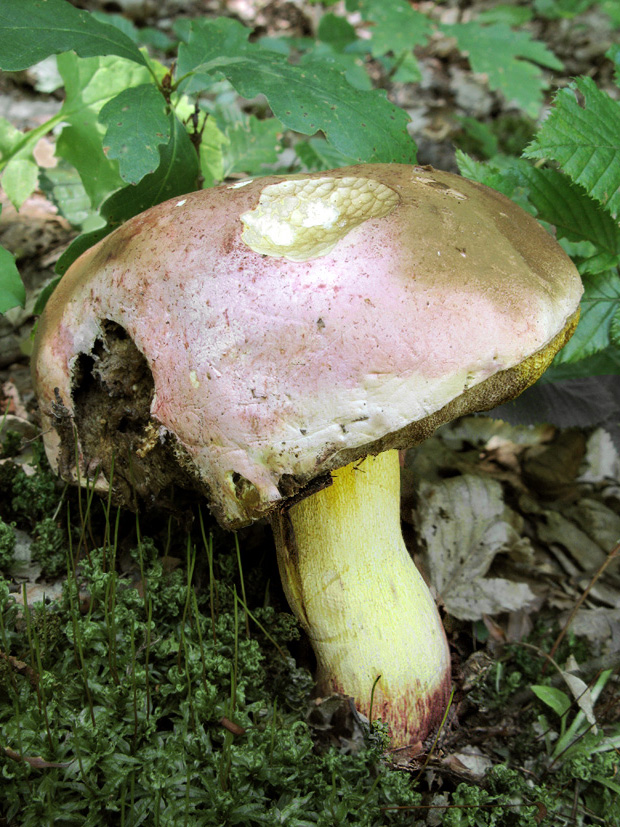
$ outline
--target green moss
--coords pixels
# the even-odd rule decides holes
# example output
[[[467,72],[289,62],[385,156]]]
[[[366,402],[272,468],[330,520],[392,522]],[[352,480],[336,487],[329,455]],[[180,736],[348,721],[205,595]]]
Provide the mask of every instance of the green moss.
[[[32,559],[40,563],[44,577],[53,578],[65,573],[67,568],[67,545],[66,532],[53,517],[45,517],[35,525],[33,532],[33,540],[31,548]]]
[[[12,565],[14,558],[14,553],[16,542],[16,537],[14,529],[14,524],[9,524],[5,522],[0,518],[0,571],[5,571]]]

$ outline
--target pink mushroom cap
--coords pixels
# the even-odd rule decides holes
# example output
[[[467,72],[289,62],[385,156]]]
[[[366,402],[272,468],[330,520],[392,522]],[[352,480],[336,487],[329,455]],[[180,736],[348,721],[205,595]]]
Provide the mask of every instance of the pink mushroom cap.
[[[65,424],[76,424],[84,468],[98,466],[105,479],[110,473],[109,458],[89,454],[75,403],[87,364],[95,368],[109,346],[110,330],[122,329],[146,362],[152,379],[148,416],[132,447],[147,460],[153,446],[167,444],[190,481],[207,494],[213,512],[224,527],[237,527],[267,514],[292,496],[302,497],[333,470],[369,453],[422,441],[438,425],[462,413],[492,407],[521,392],[532,380],[532,357],[560,346],[573,329],[582,289],[576,269],[551,236],[513,202],[480,184],[426,167],[387,164],[361,166],[296,176],[263,178],[197,192],[161,204],[132,219],[78,258],[53,294],[39,324],[32,365],[50,461],[66,475],[76,450]],[[131,406],[131,386],[118,391]]]

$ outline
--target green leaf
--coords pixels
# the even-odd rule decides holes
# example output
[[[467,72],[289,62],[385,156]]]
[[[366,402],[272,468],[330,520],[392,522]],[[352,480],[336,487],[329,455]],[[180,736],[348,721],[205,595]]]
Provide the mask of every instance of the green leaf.
[[[130,87],[138,86],[150,81],[150,75],[145,68],[115,57],[97,57],[80,60],[70,53],[58,57],[58,66],[64,82],[66,97],[59,116],[66,124],[57,141],[56,154],[67,161],[78,170],[84,186],[95,209],[113,191],[123,186],[117,163],[105,156],[102,143],[106,128],[98,121],[99,112],[106,103]]]
[[[167,145],[160,147],[160,163],[156,171],[146,176],[136,185],[129,185],[115,192],[101,205],[100,214],[106,223],[104,227],[79,236],[62,255],[56,265],[56,272],[61,275],[81,253],[92,246],[129,218],[167,199],[187,193],[195,189],[199,172],[198,159],[194,148],[184,127],[176,117],[170,114],[171,124],[171,138]]]
[[[51,55],[74,50],[81,58],[99,55],[115,55],[146,66],[146,60],[132,40],[115,27],[97,20],[88,12],[79,10],[64,0],[2,0],[0,7],[0,68],[10,72],[25,69]]]
[[[6,119],[0,117],[0,172],[10,163],[18,159],[33,161],[32,153],[37,143],[47,130],[45,126],[41,127],[37,127],[27,132],[22,132],[17,129]]]
[[[604,55],[614,63],[614,78],[616,85],[620,86],[620,44],[613,44]],[[619,10],[619,19],[620,17],[620,8]],[[620,26],[620,19],[619,24]]]
[[[250,49],[248,41],[250,30],[235,20],[224,18],[218,18],[214,20],[195,20],[191,22],[187,42],[179,44],[177,67],[177,82],[181,84],[182,91],[186,93],[199,93],[212,84],[214,79],[210,73],[222,66],[226,61],[242,55]],[[191,76],[185,79],[186,74]]]
[[[565,693],[558,689],[553,687],[542,685],[531,685],[531,689],[534,694],[549,707],[560,717],[566,714],[571,705],[571,699]]]
[[[223,180],[225,176],[224,169],[224,148],[227,142],[227,138],[218,127],[215,118],[207,116],[207,121],[202,132],[199,153],[200,170],[203,177],[202,188],[210,187]]]
[[[104,139],[104,150],[108,158],[119,160],[120,177],[127,183],[136,184],[146,175],[154,171],[159,163],[159,145],[168,143],[170,136],[170,122],[166,112],[166,102],[157,87],[152,82],[126,89],[103,106],[99,114],[99,121],[108,127]]]
[[[179,71],[181,75],[199,69],[191,84],[200,80],[200,73],[216,71],[222,72],[241,96],[250,99],[264,93],[274,114],[287,128],[310,136],[321,130],[335,147],[358,161],[397,161],[411,164],[415,159],[415,146],[406,129],[408,118],[405,112],[392,105],[382,93],[373,91],[359,91],[348,84],[340,72],[317,62],[297,66],[290,64],[285,57],[247,42],[248,30],[232,20],[194,21],[189,44],[179,46]]]
[[[357,37],[354,27],[343,17],[330,13],[326,13],[320,18],[317,34],[319,40],[331,46],[337,51],[341,51],[348,45],[356,41]]]
[[[432,25],[428,16],[413,9],[409,3],[404,0],[391,0],[387,2],[383,0],[362,0],[359,5],[362,16],[373,24],[371,31],[371,52],[374,57],[382,56],[388,53],[401,54],[427,42],[432,32]]]
[[[195,104],[184,95],[174,102],[174,112],[178,120],[185,124],[192,139],[199,138],[199,162],[203,188],[209,187],[225,178],[223,156],[223,147],[227,144],[228,140],[214,116],[202,109],[196,113]]]
[[[344,53],[337,51],[329,44],[316,41],[311,49],[300,57],[298,65],[305,66],[311,63],[319,62],[329,66],[343,74],[349,84],[359,90],[369,90],[373,88],[371,80],[366,70],[363,59],[357,53]]]
[[[513,101],[531,117],[538,117],[542,103],[543,91],[547,85],[539,68],[535,64],[558,70],[564,66],[543,43],[532,39],[528,32],[514,30],[502,23],[483,26],[473,21],[466,23],[442,25],[441,29],[447,36],[456,38],[459,50],[467,55],[472,71],[487,75],[490,88],[501,92],[508,102]]]
[[[555,161],[570,178],[585,189],[590,196],[598,201],[615,217],[620,210],[620,103],[612,99],[606,92],[599,90],[591,78],[583,77],[577,79],[566,89],[561,90],[555,97],[553,109],[534,140],[525,151],[526,157],[539,159],[546,158]],[[583,106],[578,99],[578,94],[582,96]]]
[[[558,364],[554,362],[538,381],[543,384],[565,381],[572,379],[598,376],[620,375],[620,349],[610,346],[603,351],[573,363]]]
[[[295,151],[300,160],[306,169],[311,170],[327,170],[349,165],[354,163],[353,159],[344,155],[337,150],[326,141],[320,138],[311,138],[310,140],[296,144]]]
[[[2,185],[6,194],[16,209],[19,209],[23,203],[32,193],[36,189],[38,182],[39,170],[37,164],[27,159],[14,158],[7,164],[2,177]]]
[[[479,149],[478,153],[489,159],[498,153],[498,141],[497,137],[492,130],[489,125],[473,117],[459,117],[458,120],[467,136],[478,145]]]
[[[618,795],[620,795],[620,783],[617,782],[608,777],[598,775],[600,776],[592,776],[593,780],[608,788]]]
[[[615,264],[620,254],[620,228],[610,215],[601,210],[598,204],[582,190],[570,182],[566,176],[554,169],[540,169],[523,162],[517,162],[512,173],[523,187],[527,187],[529,201],[535,208],[539,219],[554,226],[557,237],[572,242],[588,241],[591,245],[591,251],[587,258],[604,254],[609,265]]]
[[[422,75],[419,64],[413,52],[409,51],[405,51],[396,56],[394,71],[391,77],[393,82],[406,83],[417,83],[421,81]]]
[[[224,178],[234,172],[244,172],[250,175],[257,175],[264,174],[264,166],[268,164],[275,164],[278,159],[278,152],[281,147],[282,125],[276,118],[261,120],[252,115],[232,125],[225,133],[228,143],[223,150]]]
[[[539,15],[552,19],[563,18],[572,18],[585,11],[597,1],[595,0],[534,0],[534,8]]]
[[[25,289],[15,263],[15,258],[8,250],[0,246],[0,313],[4,313],[8,310],[14,307],[19,306],[23,307],[25,303]]]
[[[58,165],[52,168],[42,170],[40,175],[39,184],[42,190],[53,204],[58,208],[60,214],[67,219],[72,226],[81,226],[93,216],[91,203],[76,169],[60,158]]]
[[[51,279],[41,290],[36,300],[33,310],[33,314],[37,316],[41,314],[49,298],[60,281],[61,277],[58,276]]]
[[[604,274],[584,277],[584,295],[581,301],[581,317],[575,333],[569,342],[559,353],[553,362],[558,365],[574,362],[604,351],[614,342],[613,338],[620,316],[620,276],[615,270]],[[615,342],[616,347],[620,342]]]
[[[23,141],[25,137],[24,133],[20,132],[11,122],[4,118],[0,118],[0,161],[5,161],[11,156],[18,145]]]
[[[533,13],[531,9],[527,7],[501,4],[483,11],[477,15],[476,20],[483,24],[498,23],[504,23],[510,26],[520,26],[530,21],[533,17]]]

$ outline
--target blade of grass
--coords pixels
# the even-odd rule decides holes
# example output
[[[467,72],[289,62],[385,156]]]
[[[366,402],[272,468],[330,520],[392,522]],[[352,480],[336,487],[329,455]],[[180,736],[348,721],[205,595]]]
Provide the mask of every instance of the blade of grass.
[[[237,561],[240,580],[243,603],[243,607],[247,606],[247,602],[245,590],[243,571],[240,552],[240,549],[237,532],[234,532],[235,544]],[[246,610],[245,613],[246,636],[250,639],[250,631],[248,614]]]
[[[207,541],[201,509],[198,510],[201,534],[204,546],[207,553],[209,572],[209,584],[210,608],[212,627],[213,642],[217,647],[217,642],[215,626],[215,590],[216,586],[213,569],[213,553],[212,534]]]

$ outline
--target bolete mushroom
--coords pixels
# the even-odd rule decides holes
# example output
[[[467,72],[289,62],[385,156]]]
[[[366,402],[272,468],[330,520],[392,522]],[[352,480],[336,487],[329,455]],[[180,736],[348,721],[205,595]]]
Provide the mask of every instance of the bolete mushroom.
[[[360,711],[373,713],[388,722],[396,745],[422,740],[441,721],[450,691],[449,653],[436,607],[403,542],[399,517],[399,467],[397,450],[425,440],[439,425],[465,413],[491,408],[518,394],[538,378],[575,329],[582,287],[576,269],[550,235],[512,201],[481,185],[428,167],[387,164],[253,180],[198,192],[163,203],[130,220],[75,261],[54,292],[39,324],[32,364],[49,460],[67,478],[83,477],[97,468],[105,487],[112,475],[115,497],[129,502],[136,493],[151,501],[163,500],[174,483],[202,491],[222,526],[235,529],[265,516],[272,520],[284,590],[317,655],[319,690],[352,694]]]

